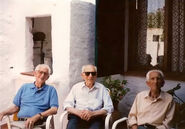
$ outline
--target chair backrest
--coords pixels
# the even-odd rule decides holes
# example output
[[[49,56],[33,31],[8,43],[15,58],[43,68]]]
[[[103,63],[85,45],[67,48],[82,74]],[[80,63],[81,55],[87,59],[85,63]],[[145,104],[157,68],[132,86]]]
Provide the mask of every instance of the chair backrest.
[[[68,115],[68,113],[69,112],[65,111],[61,114],[60,119],[60,129],[66,129],[67,128],[68,118],[67,119]]]

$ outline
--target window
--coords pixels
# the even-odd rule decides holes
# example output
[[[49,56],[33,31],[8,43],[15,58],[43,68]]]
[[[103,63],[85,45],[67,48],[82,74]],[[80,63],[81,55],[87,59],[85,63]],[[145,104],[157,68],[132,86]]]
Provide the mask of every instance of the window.
[[[44,63],[49,65],[52,70],[52,47],[51,30],[51,17],[38,17],[36,18],[32,18],[32,25],[33,41],[34,45],[33,46],[33,63],[34,67],[39,64],[43,64]]]
[[[185,31],[185,13],[184,9],[185,1],[183,0],[179,1],[169,0],[137,0],[133,1],[129,1],[129,27],[128,34],[129,32],[128,41],[129,46],[128,51],[128,71],[147,71],[153,68],[157,68],[162,70],[170,75],[179,75],[185,72]]]
[[[52,48],[51,27],[51,17],[49,16],[47,17],[32,17],[26,18],[26,35],[27,53],[28,53],[27,57],[30,62],[26,65],[29,65],[29,69],[35,68],[38,64],[42,64],[44,63],[49,65],[52,71]],[[21,74],[33,76],[33,72],[30,70],[32,72],[22,72]]]

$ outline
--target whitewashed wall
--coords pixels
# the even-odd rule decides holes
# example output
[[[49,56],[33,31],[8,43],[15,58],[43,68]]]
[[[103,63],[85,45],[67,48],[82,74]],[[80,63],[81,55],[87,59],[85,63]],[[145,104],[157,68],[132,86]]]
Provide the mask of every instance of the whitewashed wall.
[[[32,61],[33,55],[33,49],[32,51],[33,44],[31,32],[31,24],[30,18],[35,17],[40,17],[51,16],[51,20],[52,28],[51,32],[52,38],[53,71],[53,75],[49,78],[48,83],[54,85],[57,90],[59,97],[60,108],[56,118],[58,118],[62,111],[62,103],[64,99],[69,91],[71,86],[76,82],[81,80],[80,75],[82,65],[85,64],[90,63],[94,64],[94,51],[95,21],[95,0],[12,0],[2,0],[0,6],[0,74],[0,83],[1,81],[0,90],[0,112],[5,108],[3,107],[8,107],[12,104],[12,100],[16,92],[19,88],[22,83],[27,82],[32,82],[35,78],[21,75],[20,76],[20,72],[33,71],[33,65]],[[58,119],[55,123],[56,123],[56,128],[59,128],[59,123]]]

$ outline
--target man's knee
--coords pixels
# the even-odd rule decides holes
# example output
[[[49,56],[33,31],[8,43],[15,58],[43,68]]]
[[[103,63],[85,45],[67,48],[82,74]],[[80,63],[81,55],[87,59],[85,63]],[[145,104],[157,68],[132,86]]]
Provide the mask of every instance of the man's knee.
[[[91,122],[90,127],[89,129],[103,129],[104,127],[104,119],[102,117],[98,117],[96,118],[92,120],[91,120],[90,124]]]
[[[90,129],[103,129],[103,127],[102,123],[97,121],[97,122],[92,123],[89,128]]]

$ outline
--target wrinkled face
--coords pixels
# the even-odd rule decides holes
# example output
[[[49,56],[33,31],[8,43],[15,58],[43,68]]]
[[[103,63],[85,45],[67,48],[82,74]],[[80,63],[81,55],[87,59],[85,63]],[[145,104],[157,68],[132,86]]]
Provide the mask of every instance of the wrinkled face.
[[[42,68],[41,66],[40,70],[35,71],[34,75],[36,79],[36,82],[40,84],[46,83],[45,82],[49,77],[48,69],[46,68]]]
[[[94,66],[88,65],[90,66],[85,67],[85,69],[83,73],[81,75],[84,80],[86,83],[87,84],[92,83],[90,84],[94,84],[95,80],[96,80],[97,74],[95,70]]]
[[[156,72],[153,72],[149,74],[149,80],[147,81],[146,82],[148,86],[149,86],[152,91],[160,90],[161,88],[164,84],[164,80],[162,76],[161,77],[160,73]]]

